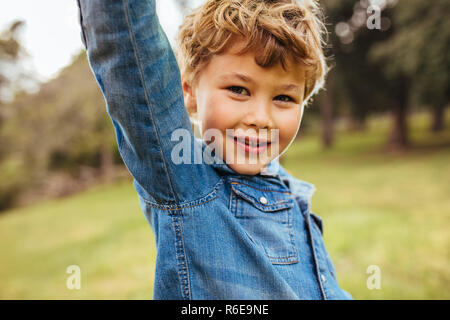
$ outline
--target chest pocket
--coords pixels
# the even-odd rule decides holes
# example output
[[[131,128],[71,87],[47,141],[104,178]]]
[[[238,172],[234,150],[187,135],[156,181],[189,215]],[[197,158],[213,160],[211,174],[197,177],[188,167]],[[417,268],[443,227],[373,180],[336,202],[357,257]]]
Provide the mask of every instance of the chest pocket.
[[[239,182],[231,182],[231,210],[251,240],[261,249],[262,249],[273,264],[290,264],[298,262],[298,251],[295,242],[293,222],[293,210],[294,202],[289,192],[262,189]]]

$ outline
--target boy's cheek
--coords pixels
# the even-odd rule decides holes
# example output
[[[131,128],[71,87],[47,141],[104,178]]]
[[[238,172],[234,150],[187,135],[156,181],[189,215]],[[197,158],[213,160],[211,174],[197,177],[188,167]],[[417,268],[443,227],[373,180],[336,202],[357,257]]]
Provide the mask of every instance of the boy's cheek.
[[[287,114],[281,118],[277,121],[279,130],[280,149],[286,147],[296,135],[300,125],[301,119],[301,111],[299,112],[294,112]]]
[[[234,110],[232,105],[216,105],[210,104],[205,111],[204,120],[203,118],[204,124],[205,129],[213,128],[217,129],[221,131],[225,131],[227,129],[233,129],[236,125],[238,123],[239,117]]]

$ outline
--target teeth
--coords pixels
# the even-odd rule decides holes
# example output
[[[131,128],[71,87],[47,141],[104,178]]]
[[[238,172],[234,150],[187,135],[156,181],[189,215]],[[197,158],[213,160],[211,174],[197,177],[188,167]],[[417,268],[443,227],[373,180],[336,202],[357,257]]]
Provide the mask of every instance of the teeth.
[[[236,138],[238,137],[234,138],[239,142],[246,145],[253,147],[259,147],[267,145],[267,142],[262,142],[258,143],[258,142],[252,140],[248,140],[244,138]]]
[[[260,146],[259,145],[257,142],[251,141],[244,139],[239,140],[246,145],[254,147]]]
[[[254,141],[250,141],[246,139],[238,139],[240,142],[246,145],[250,146],[254,146],[256,145],[252,142]]]

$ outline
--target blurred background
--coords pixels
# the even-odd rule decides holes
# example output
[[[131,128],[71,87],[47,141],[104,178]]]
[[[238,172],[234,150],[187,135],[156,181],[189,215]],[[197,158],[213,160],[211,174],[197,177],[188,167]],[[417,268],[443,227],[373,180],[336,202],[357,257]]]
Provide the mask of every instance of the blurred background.
[[[450,299],[450,115],[448,109],[450,89],[450,0],[320,0],[329,34],[326,51],[331,68],[326,87],[306,110],[301,128],[295,142],[282,159],[282,164],[297,178],[313,183],[317,187],[311,210],[324,219],[324,238],[336,267],[340,285],[357,299]],[[151,299],[156,254],[153,235],[141,211],[131,180],[118,154],[112,125],[105,111],[105,104],[88,64],[81,42],[76,0],[18,0],[0,2],[0,299]],[[182,17],[202,0],[157,0],[159,19],[172,44]],[[67,286],[67,268],[72,265],[80,266],[82,288],[72,291]],[[377,266],[379,281],[377,289],[370,285],[373,273],[371,266]]]

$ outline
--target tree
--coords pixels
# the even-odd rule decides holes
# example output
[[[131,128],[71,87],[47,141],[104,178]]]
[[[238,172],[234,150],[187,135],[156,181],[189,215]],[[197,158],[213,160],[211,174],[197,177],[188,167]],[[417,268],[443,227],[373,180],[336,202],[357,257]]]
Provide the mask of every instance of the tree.
[[[391,33],[390,29],[385,27],[380,29],[369,29],[367,24],[371,17],[368,13],[368,2],[349,0],[342,1],[328,0],[322,3],[325,9],[330,45],[326,53],[332,60],[333,66],[330,72],[330,80],[335,82],[334,86],[339,86],[333,99],[343,112],[348,112],[356,129],[364,129],[366,117],[371,113],[385,110],[384,105],[388,104],[389,97],[386,93],[386,79],[379,72],[379,67],[367,59],[373,44],[389,37]]]
[[[72,63],[59,72],[58,77],[40,85],[39,91],[33,94],[27,93],[17,94],[12,102],[4,105],[4,109],[8,110],[8,118],[0,128],[0,149],[4,151],[0,158],[0,209],[13,205],[18,197],[22,196],[25,192],[42,192],[39,196],[45,196],[49,187],[53,196],[63,195],[80,189],[90,181],[112,177],[115,162],[120,163],[112,124],[105,110],[105,103],[89,67],[85,52],[81,51],[74,59]],[[58,191],[49,184],[53,177],[62,177],[61,183],[57,185]]]
[[[450,92],[450,54],[450,21],[448,17],[450,13],[450,2],[446,0],[423,1],[417,0],[401,1],[391,11],[393,27],[395,31],[392,37],[374,46],[371,55],[373,60],[382,64],[382,69],[389,81],[395,81],[399,79],[403,82],[404,99],[418,106],[422,105],[433,110],[434,114],[434,120],[431,127],[433,131],[440,131],[443,127],[443,117],[445,108],[448,104]]]
[[[17,20],[17,21],[12,22],[8,28],[0,32],[0,103],[11,99],[7,99],[13,97],[14,92],[25,88],[27,83],[35,81],[33,76],[23,68],[23,63],[29,56],[20,41],[20,34],[26,25],[24,21]]]
[[[432,128],[437,131],[443,126],[444,109],[449,99],[449,79],[450,59],[449,54],[450,25],[445,12],[450,13],[450,2],[443,0],[428,2],[418,0],[404,1],[389,0],[367,1],[342,1],[328,0],[324,2],[331,23],[330,33],[333,46],[332,51],[336,64],[334,71],[336,80],[345,94],[336,95],[334,101],[348,103],[353,118],[359,123],[363,123],[368,114],[385,110],[391,110],[393,125],[387,143],[388,148],[397,150],[406,148],[409,143],[408,135],[407,116],[412,106],[433,108],[435,117]],[[376,13],[378,8],[379,14],[378,28],[370,28],[371,13]],[[372,3],[376,3],[378,6],[368,6]]]
[[[13,21],[7,29],[0,32],[0,142],[0,173],[2,182],[0,182],[0,207],[9,205],[13,194],[25,184],[24,176],[18,177],[14,174],[22,168],[22,163],[13,155],[9,155],[9,148],[12,142],[3,135],[3,129],[6,118],[11,112],[5,108],[4,104],[6,93],[11,93],[15,85],[17,80],[21,75],[19,63],[25,52],[19,40],[19,34],[20,30],[24,25],[24,21]]]

